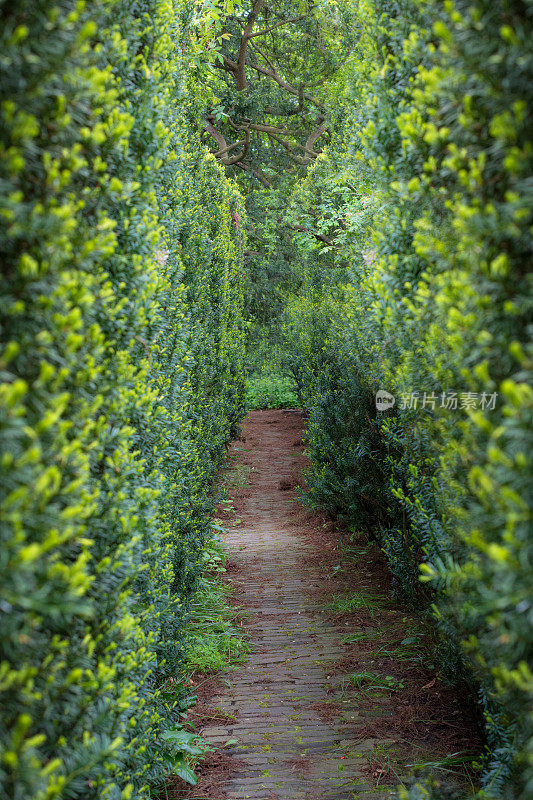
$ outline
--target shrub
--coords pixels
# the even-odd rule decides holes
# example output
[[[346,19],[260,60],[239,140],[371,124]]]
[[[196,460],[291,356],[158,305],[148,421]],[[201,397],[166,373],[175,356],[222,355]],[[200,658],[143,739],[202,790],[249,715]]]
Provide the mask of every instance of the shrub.
[[[335,288],[311,289],[286,310],[287,347],[301,375],[302,392],[310,413],[313,498],[357,524],[373,525],[401,592],[426,609],[433,607],[448,671],[469,681],[482,700],[489,748],[483,780],[485,797],[526,799],[533,791],[531,636],[531,474],[532,432],[531,253],[532,84],[531,15],[522,2],[366,1],[343,9],[355,39],[347,92],[353,126],[350,140],[341,154],[354,192],[336,212],[342,232],[333,266],[351,265]],[[295,193],[293,215],[315,209],[325,185],[318,162],[304,189]],[[379,412],[372,399],[380,388],[394,394],[396,406]],[[366,208],[367,235],[362,235],[361,208]],[[323,336],[317,336],[310,315],[317,316]],[[449,393],[457,392],[457,410]]]
[[[169,0],[100,0],[92,3],[21,0],[17,5],[2,4],[0,134],[0,237],[4,263],[0,285],[1,553],[1,650],[0,791],[5,798],[140,798],[171,769],[175,760],[163,734],[177,724],[171,693],[162,690],[179,667],[187,599],[194,587],[210,504],[210,481],[227,438],[243,409],[241,235],[230,220],[241,199],[177,114],[186,103],[186,10]],[[188,226],[200,205],[209,207],[205,220]],[[197,172],[184,179],[182,172],[194,163]]]

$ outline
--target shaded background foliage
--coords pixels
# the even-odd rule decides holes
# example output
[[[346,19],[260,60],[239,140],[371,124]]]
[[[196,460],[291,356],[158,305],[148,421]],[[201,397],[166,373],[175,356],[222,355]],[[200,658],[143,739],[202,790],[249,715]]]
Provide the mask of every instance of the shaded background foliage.
[[[117,0],[90,3],[41,1],[1,4],[1,116],[0,233],[3,264],[0,290],[1,386],[1,654],[0,793],[7,798],[142,798],[180,761],[165,743],[165,734],[177,727],[175,705],[180,685],[169,692],[183,654],[183,627],[207,529],[213,473],[243,410],[242,229],[232,225],[232,214],[244,215],[241,198],[185,122],[189,100],[187,74],[192,56],[186,31],[191,10],[171,0]]]

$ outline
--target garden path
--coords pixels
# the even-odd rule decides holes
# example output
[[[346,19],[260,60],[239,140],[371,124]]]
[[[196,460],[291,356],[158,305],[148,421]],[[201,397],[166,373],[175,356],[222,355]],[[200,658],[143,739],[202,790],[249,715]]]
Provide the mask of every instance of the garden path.
[[[291,409],[250,412],[244,423],[242,438],[230,446],[230,472],[248,479],[235,481],[231,506],[220,509],[228,554],[227,575],[232,584],[234,603],[243,610],[252,653],[247,662],[228,674],[210,700],[214,721],[203,726],[202,736],[225,755],[218,765],[217,789],[206,792],[206,777],[201,768],[198,788],[188,797],[237,800],[371,800],[388,797],[409,762],[442,757],[469,748],[472,722],[464,718],[457,698],[439,680],[421,649],[425,634],[418,619],[391,600],[390,582],[377,548],[359,536],[340,554],[338,527],[322,515],[306,510],[296,498],[306,463],[302,442],[304,421],[302,413]]]

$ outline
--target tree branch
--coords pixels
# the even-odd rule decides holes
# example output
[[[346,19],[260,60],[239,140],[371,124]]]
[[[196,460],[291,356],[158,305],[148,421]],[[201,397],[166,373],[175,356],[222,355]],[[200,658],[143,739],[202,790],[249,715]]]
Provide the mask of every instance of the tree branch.
[[[275,29],[283,26],[287,24],[292,24],[299,21],[305,19],[306,15],[301,15],[301,16],[293,18],[287,20],[283,20],[274,25],[255,33],[251,34],[250,38],[253,38],[264,35]]]
[[[261,170],[255,169],[249,164],[238,162],[235,166],[254,175],[262,184],[266,188],[272,188],[272,183],[264,174]]]
[[[241,39],[238,56],[237,63],[236,82],[238,91],[243,91],[247,88],[246,73],[245,75],[246,54],[249,41],[252,35],[253,28],[264,4],[264,0],[255,0],[251,11],[248,17]]]
[[[300,96],[300,91],[286,82],[275,72],[267,69],[257,64],[250,63],[249,66],[258,72],[274,80],[281,88],[285,89],[288,93],[296,96]],[[324,107],[321,103],[309,95],[303,93],[303,99],[307,100],[317,107],[319,110],[323,111]]]
[[[223,135],[218,131],[214,127],[213,123],[214,117],[208,115],[205,128],[208,132],[215,140],[219,146],[219,150],[223,151],[227,150],[227,144],[225,139]]]
[[[275,134],[269,133],[269,138],[273,139],[283,146],[287,151],[290,158],[296,163],[303,165],[309,164],[312,159],[308,157],[303,157],[296,155],[293,148],[284,140],[280,137],[276,136]],[[301,149],[307,152],[303,146],[297,143],[294,147]]]
[[[243,139],[229,146],[222,150],[220,150],[214,153],[215,157],[220,158],[230,152],[234,149],[241,146],[245,145],[246,141],[247,140]]]
[[[214,155],[226,166],[234,165],[243,160],[246,156],[248,152],[250,143],[250,133],[248,128],[245,129],[245,140],[228,146],[224,137],[220,132],[216,130],[213,124],[214,120],[213,116],[208,116],[205,128],[208,132],[215,140],[219,145],[219,151]],[[229,151],[242,144],[242,151],[233,157],[228,157]]]
[[[316,157],[319,155],[314,152],[314,145],[317,141],[327,129],[327,124],[324,117],[320,121],[319,127],[309,135],[305,147],[306,153],[309,153],[312,157]]]
[[[329,246],[336,248],[339,246],[334,244],[334,240],[331,239],[324,234],[315,232],[308,229],[302,226],[287,225],[287,227],[293,230],[300,232],[304,232],[315,237],[318,240],[323,242]]]

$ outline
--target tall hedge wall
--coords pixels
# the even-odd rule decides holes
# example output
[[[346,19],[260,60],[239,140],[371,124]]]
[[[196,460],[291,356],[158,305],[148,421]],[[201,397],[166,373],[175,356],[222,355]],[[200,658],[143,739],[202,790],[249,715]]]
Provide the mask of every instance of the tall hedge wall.
[[[206,529],[211,480],[224,443],[242,413],[242,235],[231,216],[243,213],[239,195],[186,127],[187,12],[176,0],[24,0],[0,3],[0,246],[3,261],[0,283],[0,796],[19,800],[143,798],[174,766],[163,735],[177,724],[168,681],[175,680],[183,647],[181,629]]]
[[[362,0],[342,7],[354,46],[346,71],[346,145],[321,157],[309,177],[295,192],[291,214],[316,218],[328,213],[335,246],[311,251],[305,237],[300,244],[309,274],[306,296],[294,299],[286,314],[287,357],[310,409],[311,498],[378,537],[400,591],[420,607],[431,609],[441,632],[441,649],[448,673],[469,681],[484,710],[488,746],[482,796],[525,800],[533,795],[533,657],[532,536],[533,373],[532,316],[533,5],[516,0],[382,0]],[[374,398],[379,389],[395,395],[394,407],[377,409]],[[419,787],[412,796],[427,796]]]

